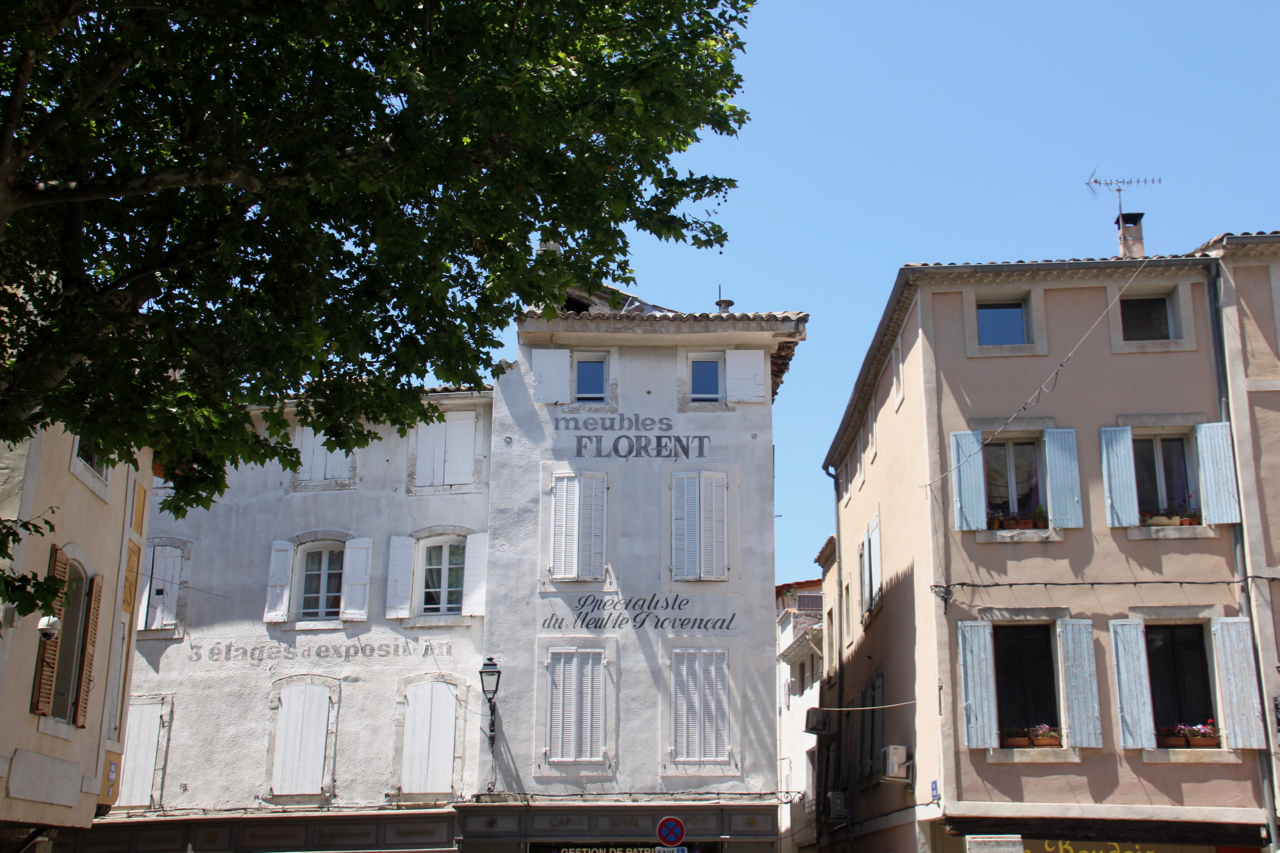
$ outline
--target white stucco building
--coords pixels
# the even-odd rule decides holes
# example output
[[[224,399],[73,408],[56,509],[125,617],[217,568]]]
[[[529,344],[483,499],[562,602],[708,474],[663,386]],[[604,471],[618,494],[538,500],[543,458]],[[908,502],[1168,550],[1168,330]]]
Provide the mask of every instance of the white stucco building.
[[[823,644],[822,630],[823,596],[821,578],[778,585],[774,591],[777,633],[778,701],[778,752],[780,787],[788,795],[779,810],[779,853],[813,853],[817,848],[817,737],[805,730],[809,709],[818,707],[823,661],[821,651]],[[834,542],[829,542],[818,557],[834,549]]]

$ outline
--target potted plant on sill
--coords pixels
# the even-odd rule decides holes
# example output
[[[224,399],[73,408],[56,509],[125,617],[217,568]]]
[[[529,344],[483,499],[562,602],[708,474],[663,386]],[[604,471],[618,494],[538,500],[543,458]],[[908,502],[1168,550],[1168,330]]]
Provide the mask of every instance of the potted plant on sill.
[[[1186,727],[1180,724],[1176,725],[1164,727],[1156,729],[1156,740],[1158,748],[1186,748],[1188,744],[1186,735],[1184,731]]]
[[[1048,517],[1047,512],[1043,504],[1039,504],[1034,512],[1034,525],[1036,529],[1048,529]]]
[[[1009,749],[1016,748],[1028,748],[1031,744],[1030,738],[1027,729],[1005,729],[1000,732],[1000,738],[1001,748]]]
[[[1032,727],[1029,731],[1031,741],[1034,747],[1061,748],[1062,744],[1062,737],[1060,731],[1046,724],[1042,724]]]
[[[1189,746],[1193,748],[1218,748],[1220,744],[1220,735],[1212,719],[1205,723],[1193,726],[1185,726],[1183,730]]]
[[[1181,523],[1181,516],[1171,511],[1164,514],[1147,513],[1142,516],[1142,526],[1179,526]]]
[[[988,530],[992,530],[992,531],[1001,529],[1004,521],[1004,514],[998,510],[988,512]]]

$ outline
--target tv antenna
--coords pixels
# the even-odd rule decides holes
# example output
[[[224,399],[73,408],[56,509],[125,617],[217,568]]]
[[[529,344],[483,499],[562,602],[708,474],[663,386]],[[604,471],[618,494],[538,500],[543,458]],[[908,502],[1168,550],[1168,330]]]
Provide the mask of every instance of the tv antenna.
[[[1118,213],[1123,213],[1121,194],[1125,191],[1140,185],[1157,185],[1162,183],[1161,178],[1127,179],[1115,179],[1105,180],[1096,178],[1097,167],[1084,185],[1096,199],[1098,187],[1117,193]]]

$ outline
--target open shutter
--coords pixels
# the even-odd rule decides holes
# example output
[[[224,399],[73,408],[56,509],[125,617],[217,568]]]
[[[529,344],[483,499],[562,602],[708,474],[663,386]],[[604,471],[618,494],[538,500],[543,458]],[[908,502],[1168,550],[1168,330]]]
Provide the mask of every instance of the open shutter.
[[[386,619],[402,619],[411,616],[414,545],[414,541],[411,537],[401,536],[391,536],[388,551],[388,569],[386,593]]]
[[[1150,749],[1156,746],[1144,623],[1139,619],[1110,620],[1114,677],[1116,688],[1120,727],[1120,745],[1122,749]]]
[[[692,760],[698,757],[698,704],[699,700],[698,679],[698,650],[677,650],[673,652],[672,671],[673,737],[673,760]]]
[[[604,579],[605,559],[607,483],[606,475],[602,473],[585,472],[579,475],[578,573],[579,579]]]
[[[966,749],[993,748],[999,747],[996,707],[992,625],[986,621],[957,622],[960,658],[964,743]]]
[[[563,760],[572,756],[572,695],[574,656],[573,651],[550,651],[548,665],[548,716],[547,755],[549,760]]]
[[[488,532],[482,532],[468,536],[465,544],[463,592],[461,615],[484,615],[487,584]]]
[[[300,425],[297,428],[297,443],[300,455],[300,464],[296,473],[299,481],[309,481],[322,479],[324,475],[324,448],[311,427]]]
[[[1226,745],[1233,749],[1266,749],[1266,737],[1249,619],[1242,617],[1212,619],[1212,626],[1215,666],[1218,685],[1220,722],[1226,736]]]
[[[425,793],[448,794],[452,789],[455,725],[457,706],[454,685],[442,682],[427,682],[411,685],[406,689],[401,778],[401,793]]]
[[[984,461],[982,451],[982,435],[980,431],[951,432],[951,452],[953,511],[956,530],[986,530],[987,522]]]
[[[155,553],[157,549],[155,546],[148,546],[146,554],[145,570],[140,573],[138,585],[135,595],[135,626],[137,630],[145,630],[151,627],[153,622],[152,606],[152,581],[155,570]]]
[[[327,686],[315,684],[295,684],[281,689],[276,729],[271,792],[275,795],[317,795],[324,792],[324,766],[330,705],[330,692]]]
[[[273,541],[268,583],[267,598],[264,614],[264,622],[288,622],[289,613],[294,544],[286,540]]]
[[[555,579],[572,579],[577,577],[578,555],[578,526],[579,478],[573,475],[556,475],[554,481],[551,577]]]
[[[1241,522],[1236,472],[1230,424],[1225,422],[1196,425],[1195,427],[1196,447],[1199,460],[1199,474],[1203,524],[1237,523]]]
[[[575,757],[581,760],[596,761],[603,759],[604,747],[604,691],[603,652],[598,650],[585,651],[579,650],[577,654],[578,669],[577,704],[579,711],[577,723],[578,733],[578,743]]]
[[[476,430],[476,413],[471,411],[446,412],[445,424],[444,483],[448,485],[470,484],[474,481],[476,454],[475,442]]]
[[[372,540],[368,538],[349,539],[345,544],[343,560],[340,620],[348,621],[364,621],[368,619]]]
[[[531,366],[533,377],[532,398],[534,403],[571,403],[570,384],[570,366],[571,352],[566,349],[554,349],[536,348],[531,350]]]
[[[1047,429],[1043,432],[1047,465],[1050,526],[1056,528],[1082,528],[1083,518],[1076,434],[1074,429]]]
[[[881,538],[878,515],[873,520],[868,533],[868,558],[871,601],[873,603],[880,598],[882,586],[881,559]]]
[[[419,423],[416,432],[415,485],[419,487],[442,485],[444,481],[446,443],[446,424],[442,422]]]
[[[870,608],[871,604],[868,559],[868,549],[866,532],[858,546],[858,565],[859,599],[860,613],[866,613]],[[852,635],[852,625],[848,629],[848,633]]]
[[[88,726],[90,693],[93,685],[93,670],[103,591],[105,580],[100,574],[90,580],[89,589],[87,622],[83,640],[79,674],[79,688],[74,715],[74,725],[82,728]]]
[[[699,476],[695,472],[672,474],[672,576],[674,580],[695,580],[699,578],[698,493]]]
[[[158,701],[145,704],[130,704],[124,742],[123,763],[116,805],[151,808],[155,805],[151,800],[162,721],[162,706]]]
[[[727,478],[723,472],[701,472],[699,496],[700,577],[704,580],[723,580],[727,578],[727,553],[726,500]]]
[[[700,758],[706,760],[724,760],[728,758],[728,685],[727,652],[723,650],[702,650],[699,655],[700,659],[699,673],[701,702],[699,713],[701,725],[700,738],[701,743]]]
[[[176,614],[178,594],[180,588],[183,554],[182,549],[168,546],[157,546],[152,551],[152,565],[148,588],[148,604],[146,608],[146,627],[154,629],[173,628],[178,623]]]
[[[32,713],[46,716],[51,714],[55,687],[56,667],[61,635],[51,640],[41,640],[38,648],[31,709]],[[63,614],[65,594],[65,585],[68,577],[69,559],[57,545],[52,545],[47,575],[62,582],[63,586],[53,602],[53,615],[61,619]]]
[[[1140,523],[1137,497],[1136,478],[1132,442],[1132,431],[1130,427],[1101,427],[1102,473],[1106,497],[1108,525],[1112,527],[1137,527]]]
[[[764,350],[727,350],[725,354],[726,398],[730,402],[767,402],[766,377],[771,375],[766,369],[766,355]]]
[[[1061,672],[1064,684],[1066,729],[1066,744],[1070,747],[1099,748],[1103,747],[1094,645],[1093,622],[1087,619],[1059,619],[1057,623]]]

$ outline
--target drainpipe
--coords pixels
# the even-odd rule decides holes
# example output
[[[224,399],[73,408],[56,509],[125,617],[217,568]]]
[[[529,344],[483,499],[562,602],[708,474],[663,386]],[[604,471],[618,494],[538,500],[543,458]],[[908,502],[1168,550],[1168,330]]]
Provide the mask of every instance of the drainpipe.
[[[1274,796],[1274,724],[1267,722],[1266,688],[1262,675],[1264,663],[1255,628],[1257,617],[1249,580],[1245,580],[1248,574],[1242,523],[1231,525],[1236,576],[1241,579],[1242,610],[1250,620],[1250,631],[1257,675],[1259,696],[1264,705],[1261,710],[1268,749],[1265,759],[1259,763],[1271,851],[1277,851],[1277,821]],[[1225,349],[1225,329],[1221,301],[1222,275],[1221,261],[1215,260],[1210,269],[1209,299],[1212,324],[1216,375],[1219,393],[1219,418],[1230,423],[1230,400]]]
[[[844,668],[839,656],[845,645],[843,633],[845,621],[841,607],[845,604],[842,600],[844,585],[843,581],[842,542],[840,519],[840,499],[839,480],[836,474],[824,467],[823,472],[832,479],[835,511],[835,566],[837,577],[837,589],[834,625],[836,630],[836,642],[834,647],[835,669],[837,684],[837,707],[846,708],[844,692]],[[837,736],[836,749],[838,754],[843,739],[841,729],[837,726]],[[834,840],[828,830],[828,839],[834,845]],[[846,803],[846,808],[851,810],[853,803]],[[826,809],[826,803],[821,803],[820,808]],[[847,756],[840,756],[841,763]],[[848,825],[846,821],[846,833]]]

